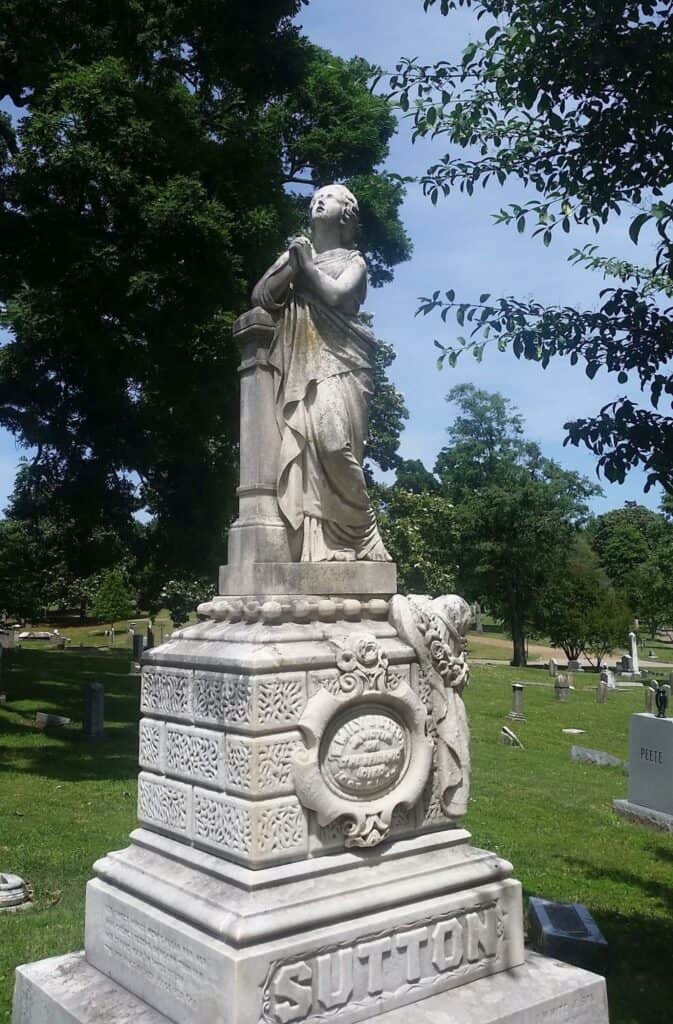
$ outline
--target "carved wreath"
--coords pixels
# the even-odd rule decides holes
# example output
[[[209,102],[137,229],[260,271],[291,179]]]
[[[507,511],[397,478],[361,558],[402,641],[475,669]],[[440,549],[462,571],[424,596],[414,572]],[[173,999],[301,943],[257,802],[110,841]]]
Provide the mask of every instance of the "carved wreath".
[[[388,660],[374,635],[358,633],[345,638],[338,646],[337,665],[340,674],[334,692],[322,688],[310,699],[299,722],[306,748],[294,754],[292,766],[297,796],[304,806],[316,811],[319,824],[324,827],[340,818],[344,820],[345,846],[377,846],[390,832],[392,815],[398,806],[412,807],[421,795],[430,771],[432,756],[432,741],[425,735],[426,708],[405,680],[388,672]],[[389,756],[398,762],[388,786],[365,795],[336,785],[328,770],[331,746],[338,745],[339,735],[350,736],[356,746],[364,751],[368,723],[382,723],[373,733],[389,731],[404,748],[404,754],[392,751]],[[360,754],[365,764],[368,755]],[[357,731],[362,730],[362,743]]]

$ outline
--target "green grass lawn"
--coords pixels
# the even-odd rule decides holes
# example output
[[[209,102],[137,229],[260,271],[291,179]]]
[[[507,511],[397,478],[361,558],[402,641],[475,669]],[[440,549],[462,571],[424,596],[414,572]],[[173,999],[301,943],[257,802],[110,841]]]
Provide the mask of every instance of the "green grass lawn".
[[[131,619],[114,622],[115,636],[112,644],[107,632],[109,624],[86,622],[82,624],[74,617],[65,618],[60,620],[27,624],[24,628],[28,631],[53,631],[56,627],[62,636],[68,639],[70,648],[82,646],[123,652],[132,648],[132,638],[128,627],[133,624],[136,633],[146,634],[149,620],[147,616],[139,614]],[[159,643],[172,632],[173,627],[168,610],[162,610],[153,620],[155,643]],[[47,650],[50,644],[46,641],[37,641],[21,640],[21,650]],[[190,619],[196,619],[195,612]]]
[[[540,670],[487,666],[475,667],[466,698],[472,726],[473,776],[471,805],[466,821],[475,843],[511,860],[527,895],[586,903],[610,943],[608,982],[611,1024],[660,1024],[669,1019],[673,986],[670,969],[670,950],[673,945],[673,836],[628,824],[611,812],[611,800],[627,794],[627,779],[621,769],[574,764],[568,756],[573,743],[595,747],[626,759],[629,715],[642,708],[642,694],[636,690],[611,693],[607,705],[595,704],[595,675],[575,675],[576,689],[567,703],[556,703],[548,677]],[[108,653],[20,651],[7,664],[0,688],[8,692],[9,703],[0,707],[0,870],[20,873],[34,884],[35,908],[22,913],[0,915],[0,1024],[9,1022],[14,967],[21,963],[82,948],[84,889],[93,861],[110,850],[124,846],[135,821],[138,679],[130,675],[128,653]],[[108,739],[98,745],[85,742],[80,735],[84,683],[95,679],[105,684]],[[510,707],[512,681],[524,682],[524,710],[529,721],[513,726],[526,747],[523,751],[501,745],[498,734]],[[73,717],[72,727],[41,734],[32,725],[36,710],[52,710]],[[564,727],[584,728],[587,734],[575,738],[562,733]]]

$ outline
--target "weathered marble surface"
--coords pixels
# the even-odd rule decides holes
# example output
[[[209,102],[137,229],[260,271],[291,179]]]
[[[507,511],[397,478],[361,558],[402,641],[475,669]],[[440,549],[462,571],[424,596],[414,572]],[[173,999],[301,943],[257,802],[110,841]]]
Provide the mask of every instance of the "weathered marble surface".
[[[527,952],[525,963],[508,971],[476,980],[472,983],[366,1019],[373,1024],[609,1024],[605,982],[601,976]],[[14,1024],[91,1024],[95,1020],[107,1024],[171,1024],[171,1020],[87,964],[81,952],[21,967],[17,973]]]
[[[219,594],[224,595],[254,595],[258,597],[272,595],[314,595],[355,597],[390,596],[396,592],[397,584],[396,565],[392,562],[338,562],[316,563],[309,562],[253,561],[252,553],[246,551],[246,556],[241,562],[232,562],[220,568],[219,581]]]
[[[460,693],[468,678],[462,638],[467,621],[461,599],[414,600],[369,598],[280,597],[267,600],[217,598],[208,610],[213,617],[181,630],[144,656],[141,690],[139,821],[129,847],[98,860],[86,893],[86,964],[72,958],[23,968],[18,974],[14,1024],[130,1024],[131,1016],[145,1024],[330,1024],[352,1024],[450,989],[458,990],[516,967],[524,961],[521,889],[506,861],[470,845],[468,832],[458,826],[469,785],[468,735]]]
[[[463,843],[454,848],[417,851],[379,862],[375,873],[359,863],[337,872],[255,889],[254,894],[148,851],[127,851],[96,867],[99,878],[89,884],[87,895],[87,961],[181,1024],[248,1024],[329,1020],[338,1006],[340,1023],[362,1020],[382,1006],[395,1006],[506,968],[523,960],[520,884],[507,878],[511,865]]]
[[[304,562],[391,561],[382,541],[367,493],[362,464],[368,427],[368,409],[377,337],[356,317],[367,292],[367,266],[354,241],[358,222],[358,202],[344,185],[330,184],[316,190],[310,204],[311,238],[297,237],[261,278],[253,292],[253,302],[272,315],[275,329],[268,349],[267,366],[272,378],[276,433],[272,440],[276,464],[276,496],[280,513],[286,525],[292,558]]]
[[[411,646],[399,637],[385,600],[322,599],[237,603],[218,598],[200,610],[217,617],[178,631],[169,641],[145,655],[141,692],[139,820],[147,828],[254,867],[328,853],[350,842],[365,846],[382,839],[456,824],[465,809],[469,782],[468,728],[459,694],[468,677],[460,631],[450,624],[424,636],[414,627]],[[431,649],[442,658],[433,663]]]

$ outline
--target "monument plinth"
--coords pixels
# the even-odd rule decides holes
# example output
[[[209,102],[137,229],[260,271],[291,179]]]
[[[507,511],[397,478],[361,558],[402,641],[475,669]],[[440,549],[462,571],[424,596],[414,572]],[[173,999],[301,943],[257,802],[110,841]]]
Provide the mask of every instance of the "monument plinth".
[[[539,981],[540,996],[510,1007],[509,1024],[570,1021],[563,1007],[598,1006],[600,981],[568,968],[565,999],[559,1000],[558,969],[524,965],[521,889],[508,862],[474,846],[460,823],[468,804],[470,773],[468,724],[461,695],[469,679],[464,640],[470,609],[460,597],[401,597],[364,485],[362,463],[373,337],[355,318],[367,277],[363,259],[350,245],[355,199],[339,185],[318,191],[312,203],[314,245],[298,239],[263,277],[252,298],[261,304],[236,322],[241,349],[241,476],[239,517],[229,532],[229,563],[220,570],[219,596],[199,607],[200,620],[143,655],[137,828],[128,847],[98,860],[87,890],[85,953],[19,968],[12,1024],[278,1024],[385,1020],[388,1012],[430,997],[518,971],[518,990],[528,993]],[[470,1011],[473,1024],[494,1020],[487,988]],[[608,1024],[600,1006],[591,1024]]]

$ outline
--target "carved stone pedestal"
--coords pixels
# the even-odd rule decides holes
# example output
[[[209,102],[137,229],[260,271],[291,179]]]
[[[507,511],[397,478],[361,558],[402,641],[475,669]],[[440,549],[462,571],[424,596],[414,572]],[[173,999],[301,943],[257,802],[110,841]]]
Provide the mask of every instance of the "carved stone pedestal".
[[[433,692],[444,657],[459,665],[464,659],[438,640],[427,617],[422,628],[437,659],[424,661],[404,637],[406,626],[384,598],[263,595],[254,599],[219,598],[201,610],[206,620],[181,631],[145,655],[141,691],[139,820],[129,847],[97,861],[87,892],[85,953],[19,969],[12,1024],[205,1024],[288,1024],[293,1021],[349,1024],[513,969],[524,962],[521,893],[506,861],[470,845],[469,834],[448,816],[440,769],[443,726],[433,711]]]

